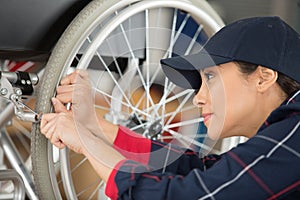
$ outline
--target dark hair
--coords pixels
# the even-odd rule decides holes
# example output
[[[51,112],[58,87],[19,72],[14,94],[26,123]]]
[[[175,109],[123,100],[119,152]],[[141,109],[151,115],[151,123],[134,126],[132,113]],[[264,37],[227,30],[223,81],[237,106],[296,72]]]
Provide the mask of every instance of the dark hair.
[[[288,97],[292,95],[297,91],[300,90],[300,84],[294,80],[283,74],[279,72],[278,73],[278,77],[277,82],[278,84],[281,88],[287,95]],[[251,74],[252,73],[257,69],[258,65],[256,64],[251,63],[242,61],[236,61],[235,63],[237,64],[240,69],[241,72],[247,75]]]

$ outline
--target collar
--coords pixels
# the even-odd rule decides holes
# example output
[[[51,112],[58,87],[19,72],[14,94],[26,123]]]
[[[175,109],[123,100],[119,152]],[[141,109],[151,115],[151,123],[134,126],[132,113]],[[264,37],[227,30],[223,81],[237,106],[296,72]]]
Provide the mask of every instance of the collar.
[[[300,90],[296,92],[292,95],[292,96],[288,98],[276,109],[272,112],[264,123],[259,130],[260,131],[272,124],[283,120],[294,116],[296,115],[300,115]]]

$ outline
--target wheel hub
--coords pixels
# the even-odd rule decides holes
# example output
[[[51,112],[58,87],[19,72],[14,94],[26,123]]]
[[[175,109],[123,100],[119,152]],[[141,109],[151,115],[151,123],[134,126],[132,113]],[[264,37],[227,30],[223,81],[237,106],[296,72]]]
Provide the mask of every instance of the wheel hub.
[[[163,127],[161,123],[161,120],[157,120],[153,122],[150,122],[146,120],[140,118],[139,116],[134,115],[130,117],[125,124],[128,128],[134,129],[134,131],[140,134],[144,135],[148,138],[155,139],[162,133]]]

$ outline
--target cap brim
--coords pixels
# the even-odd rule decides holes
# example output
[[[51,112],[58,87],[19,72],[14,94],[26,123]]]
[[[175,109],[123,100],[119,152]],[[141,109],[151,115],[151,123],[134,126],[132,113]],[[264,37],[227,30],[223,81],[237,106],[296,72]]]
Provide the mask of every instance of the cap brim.
[[[180,87],[188,89],[199,89],[202,83],[200,73],[199,75],[199,70],[209,67],[214,66],[231,61],[232,59],[225,57],[217,56],[209,54],[203,50],[198,53],[184,56],[178,56],[161,60],[162,68],[165,74],[168,78],[172,82]]]

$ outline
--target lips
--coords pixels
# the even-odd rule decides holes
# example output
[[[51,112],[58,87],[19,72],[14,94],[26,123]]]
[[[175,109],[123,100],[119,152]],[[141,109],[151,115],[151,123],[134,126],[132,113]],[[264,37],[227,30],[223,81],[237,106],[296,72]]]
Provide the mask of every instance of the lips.
[[[201,116],[203,117],[203,121],[204,123],[208,121],[212,115],[212,113],[203,113]]]

